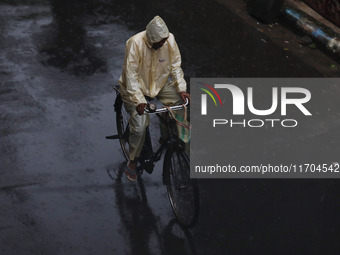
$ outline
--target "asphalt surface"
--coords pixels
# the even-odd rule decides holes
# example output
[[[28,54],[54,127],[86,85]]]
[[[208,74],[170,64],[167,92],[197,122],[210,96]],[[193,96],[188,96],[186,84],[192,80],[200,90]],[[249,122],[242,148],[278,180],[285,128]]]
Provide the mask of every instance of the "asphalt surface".
[[[117,141],[106,140],[104,136],[116,133],[115,116],[112,105],[115,98],[113,85],[117,83],[123,62],[125,42],[129,37],[144,29],[148,21],[158,14],[165,20],[171,32],[175,35],[182,54],[183,67],[187,80],[191,77],[324,77],[321,73],[291,53],[274,44],[260,32],[246,23],[223,5],[203,0],[193,1],[98,1],[94,4],[90,1],[16,1],[0,2],[0,163],[0,254],[235,254],[339,254],[339,205],[340,183],[337,179],[295,180],[200,180],[201,208],[199,223],[188,232],[173,222],[173,216],[161,178],[161,161],[152,175],[144,174],[142,183],[132,184],[116,175],[126,163]],[[319,135],[334,136],[334,142],[338,141],[338,126]],[[157,125],[153,123],[154,144],[157,140]]]

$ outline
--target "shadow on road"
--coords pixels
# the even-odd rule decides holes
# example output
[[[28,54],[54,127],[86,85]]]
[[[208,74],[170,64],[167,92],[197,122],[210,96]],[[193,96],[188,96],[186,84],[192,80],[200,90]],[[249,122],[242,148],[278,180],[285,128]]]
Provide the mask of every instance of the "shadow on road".
[[[110,177],[115,181],[114,186],[116,202],[116,206],[118,207],[119,215],[126,234],[127,245],[130,249],[130,254],[143,254],[147,255],[154,254],[183,254],[181,255],[189,254],[193,255],[196,254],[196,248],[190,231],[178,224],[176,219],[170,220],[165,228],[162,225],[159,218],[155,216],[147,201],[147,197],[144,183],[141,177],[139,177],[137,183],[132,183],[127,181],[124,174],[125,167],[125,163],[121,163],[116,172],[112,169],[108,170]]]

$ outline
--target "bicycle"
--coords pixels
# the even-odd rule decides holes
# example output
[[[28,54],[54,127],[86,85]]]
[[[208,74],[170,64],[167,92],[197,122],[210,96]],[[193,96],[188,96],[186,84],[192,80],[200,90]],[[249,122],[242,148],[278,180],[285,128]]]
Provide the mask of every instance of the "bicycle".
[[[155,152],[153,151],[149,129],[147,126],[146,131],[146,135],[145,140],[141,154],[139,158],[139,164],[137,168],[137,178],[140,178],[144,170],[151,174],[155,165],[160,159],[165,150],[162,178],[163,184],[166,185],[168,197],[172,208],[175,215],[181,225],[188,228],[193,227],[196,223],[198,219],[199,209],[199,194],[197,180],[190,178],[190,164],[189,159],[185,152],[184,147],[175,133],[175,121],[170,117],[168,108],[160,108],[162,109],[144,110],[148,114],[158,114],[166,124],[167,138],[161,142],[160,148]],[[119,91],[119,86],[114,86],[117,96],[114,105],[118,135],[107,136],[106,139],[119,139],[122,150],[124,155],[127,160],[129,159],[128,147],[129,129],[129,122],[128,124],[129,115],[126,111]],[[169,107],[174,111],[183,109],[182,105]],[[160,113],[165,113],[163,117]],[[186,105],[189,104],[187,100]]]

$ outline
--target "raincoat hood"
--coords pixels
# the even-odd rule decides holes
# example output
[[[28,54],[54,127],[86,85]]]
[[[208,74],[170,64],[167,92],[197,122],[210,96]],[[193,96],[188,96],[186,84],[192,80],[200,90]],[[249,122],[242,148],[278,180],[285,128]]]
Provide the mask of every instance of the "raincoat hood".
[[[157,16],[153,18],[146,27],[146,34],[148,42],[152,45],[154,43],[160,42],[163,39],[169,37],[169,31],[164,21],[161,17]]]

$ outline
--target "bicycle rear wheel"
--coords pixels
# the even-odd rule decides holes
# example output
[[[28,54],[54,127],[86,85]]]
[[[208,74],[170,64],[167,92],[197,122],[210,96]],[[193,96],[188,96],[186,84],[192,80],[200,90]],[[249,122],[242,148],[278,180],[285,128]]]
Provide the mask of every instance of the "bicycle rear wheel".
[[[179,222],[184,226],[188,228],[194,226],[197,221],[199,212],[199,194],[197,182],[195,179],[190,179],[190,165],[189,160],[187,156],[182,149],[175,149],[170,146],[166,153],[164,160],[164,166],[165,182],[167,187],[167,191],[171,206]]]
[[[129,115],[124,106],[123,107],[123,102],[121,98],[120,94],[118,94],[114,105],[116,114],[116,121],[117,129],[119,137],[120,144],[124,155],[127,160],[129,160],[129,147],[128,143],[129,135],[129,125],[128,121],[129,119]]]

